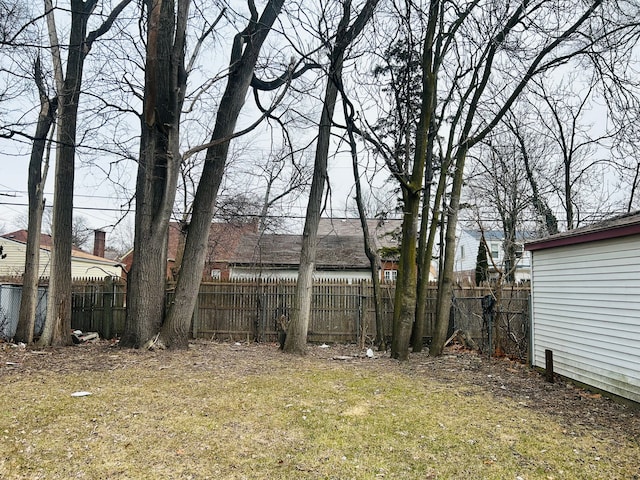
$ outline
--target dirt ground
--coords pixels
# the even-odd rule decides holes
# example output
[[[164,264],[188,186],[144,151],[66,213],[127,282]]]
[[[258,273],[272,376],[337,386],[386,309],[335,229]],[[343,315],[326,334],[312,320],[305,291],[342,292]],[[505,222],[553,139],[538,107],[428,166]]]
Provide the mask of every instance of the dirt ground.
[[[238,376],[268,373],[270,369],[302,368],[310,362],[325,365],[327,370],[346,363],[362,369],[384,372],[394,371],[424,380],[431,379],[448,384],[460,386],[462,392],[469,388],[478,388],[493,395],[497,399],[511,399],[522,405],[555,417],[570,429],[572,425],[625,433],[640,442],[640,408],[636,405],[625,405],[598,394],[587,391],[559,378],[549,384],[539,372],[506,358],[489,358],[455,347],[450,348],[440,357],[433,358],[424,353],[412,354],[408,362],[399,362],[390,358],[388,353],[374,352],[375,358],[369,358],[354,345],[309,346],[307,357],[293,357],[282,353],[275,344],[224,343],[199,341],[193,343],[187,351],[159,351],[155,352],[121,349],[111,343],[102,341],[64,348],[40,350],[28,349],[9,344],[0,344],[0,379],[7,376],[18,377],[38,371],[65,372],[98,371],[108,369],[146,367],[180,369],[185,376],[192,370],[212,370]]]

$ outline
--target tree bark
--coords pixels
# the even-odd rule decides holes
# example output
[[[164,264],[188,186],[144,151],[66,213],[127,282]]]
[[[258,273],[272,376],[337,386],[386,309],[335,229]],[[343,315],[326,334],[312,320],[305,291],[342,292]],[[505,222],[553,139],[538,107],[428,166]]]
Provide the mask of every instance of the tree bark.
[[[330,63],[319,127],[311,189],[306,212],[303,233],[301,254],[293,306],[284,351],[288,353],[305,355],[310,312],[317,245],[317,232],[321,211],[321,207],[327,175],[327,165],[331,131],[331,125],[338,93],[338,82],[342,72],[345,50],[360,33],[373,14],[379,0],[368,0],[350,28],[351,2],[348,0],[343,5],[343,15],[337,28],[336,37],[330,56]]]
[[[433,1],[430,6],[428,26],[423,45],[421,66],[422,72],[422,93],[419,122],[417,126],[415,148],[410,182],[402,184],[403,206],[402,240],[394,307],[394,318],[391,357],[401,360],[408,360],[412,332],[416,316],[418,276],[417,251],[418,223],[427,155],[428,140],[435,99],[435,79],[437,74],[433,71],[434,61],[433,46],[441,2]],[[420,336],[421,343],[422,334],[415,333]],[[428,280],[428,268],[426,274]]]
[[[76,132],[78,105],[82,81],[84,61],[86,57],[85,44],[88,19],[97,1],[71,0],[72,18],[66,72],[62,90],[58,92],[59,110],[54,195],[51,258],[51,271],[48,294],[47,317],[38,345],[71,345],[71,269],[73,196],[75,165]]]
[[[28,344],[33,342],[38,293],[38,284],[40,273],[40,240],[42,220],[44,207],[43,190],[48,162],[45,165],[43,174],[43,164],[47,143],[47,138],[54,123],[57,107],[57,99],[49,99],[44,88],[39,58],[37,58],[35,66],[35,76],[40,95],[40,111],[33,142],[28,171],[28,230],[25,257],[25,269],[24,273],[18,323],[14,339]]]
[[[190,0],[179,0],[177,15],[174,0],[157,1],[147,0],[147,45],[141,143],[136,189],[136,208],[133,264],[128,276],[128,300],[125,329],[121,342],[121,346],[137,348],[148,344],[159,331],[164,316],[165,294],[165,284],[167,276],[167,255],[168,227],[175,196],[181,160],[179,149],[180,117],[186,86],[187,74],[184,66],[186,25]]]
[[[440,218],[438,208],[446,182],[446,168],[441,169],[441,175],[434,202],[433,214],[429,215],[431,207],[431,185],[433,178],[433,155],[435,131],[430,128],[427,150],[427,156],[425,168],[425,184],[422,202],[421,225],[418,246],[418,272],[416,310],[415,319],[411,342],[412,351],[417,353],[422,351],[427,319],[427,298],[430,279],[431,264],[433,255],[433,249],[437,227]]]
[[[269,0],[259,20],[254,10],[248,27],[235,38],[231,56],[229,79],[219,106],[214,129],[205,159],[205,163],[193,204],[193,213],[188,228],[182,265],[176,288],[174,300],[169,309],[166,320],[160,332],[159,340],[162,345],[172,348],[187,348],[189,328],[196,302],[206,256],[210,227],[217,195],[226,165],[228,150],[238,117],[243,106],[261,48],[282,7],[284,0]]]
[[[447,338],[453,281],[453,273],[455,257],[457,222],[463,178],[463,173],[466,156],[466,150],[460,148],[457,153],[454,177],[446,224],[444,262],[440,280],[436,311],[436,318],[431,346],[429,352],[430,357],[441,355]]]
[[[123,0],[115,7],[98,29],[87,35],[87,25],[90,17],[97,4],[97,0],[71,0],[71,19],[66,71],[63,79],[59,46],[51,2],[46,0],[47,20],[53,59],[58,101],[58,121],[52,233],[51,266],[47,308],[47,316],[43,332],[38,342],[39,346],[54,345],[71,345],[71,268],[73,197],[75,162],[77,116],[83,77],[84,62],[94,41],[109,30],[116,18],[131,0]]]

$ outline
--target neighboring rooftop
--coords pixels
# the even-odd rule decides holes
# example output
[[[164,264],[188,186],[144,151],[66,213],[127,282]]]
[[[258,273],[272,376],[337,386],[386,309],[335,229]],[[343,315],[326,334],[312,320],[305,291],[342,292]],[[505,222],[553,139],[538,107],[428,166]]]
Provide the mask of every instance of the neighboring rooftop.
[[[249,234],[242,237],[235,255],[231,263],[238,265],[252,265],[289,266],[294,267],[299,264],[302,245],[302,236],[298,235],[258,234]],[[319,237],[316,255],[316,268],[326,269],[368,268],[369,263],[365,254],[362,237],[349,236],[325,235]]]
[[[72,256],[76,258],[80,258],[88,260],[105,262],[109,264],[117,263],[116,261],[107,258],[94,255],[84,251],[75,246],[72,246]],[[27,239],[28,231],[23,229],[16,231],[1,235],[0,235],[3,238],[24,244],[27,244]],[[45,234],[40,234],[40,248],[51,252],[51,250],[53,243],[51,235]]]
[[[640,234],[640,211],[619,215],[603,221],[590,225],[530,241],[525,244],[525,248],[532,251],[537,250],[568,245],[583,243],[600,240],[615,238],[631,235]]]
[[[215,222],[211,224],[208,243],[207,261],[226,262],[233,258],[240,241],[243,236],[257,232],[257,223],[239,223]],[[168,260],[175,260],[178,255],[180,240],[182,234],[180,224],[176,222],[171,222],[169,226],[168,243]]]

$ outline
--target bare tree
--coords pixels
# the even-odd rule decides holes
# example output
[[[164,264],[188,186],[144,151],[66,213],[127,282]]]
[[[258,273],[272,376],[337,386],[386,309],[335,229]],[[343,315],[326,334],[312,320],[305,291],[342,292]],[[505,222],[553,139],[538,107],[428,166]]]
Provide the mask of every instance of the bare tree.
[[[521,158],[531,194],[532,207],[536,213],[537,223],[541,226],[537,230],[543,235],[549,235],[558,233],[558,221],[556,216],[549,204],[547,192],[543,191],[539,181],[543,177],[541,164],[547,162],[551,153],[548,145],[543,136],[527,126],[526,113],[518,111],[506,115],[503,122],[517,143],[519,158]]]
[[[467,59],[473,61],[465,67],[469,75],[469,83],[461,90],[461,98],[467,100],[456,110],[460,128],[451,131],[450,138],[455,138],[455,147],[450,149],[455,167],[445,235],[444,269],[438,296],[438,308],[434,333],[430,354],[441,354],[446,337],[453,280],[452,276],[455,252],[455,236],[466,157],[469,150],[480,143],[494,129],[534,77],[588,51],[602,35],[609,31],[617,30],[620,26],[606,23],[606,18],[595,15],[604,8],[618,8],[613,3],[609,4],[603,0],[594,0],[579,8],[573,3],[541,2],[522,2],[512,7],[508,4],[473,19],[478,20],[482,17],[482,30],[479,36],[470,37],[482,42],[475,55],[470,55]],[[510,88],[504,89],[504,82],[514,72],[519,72]],[[521,35],[524,30],[528,32],[526,44],[526,55],[512,55],[512,52],[524,52],[524,39]]]
[[[369,230],[368,219],[364,196],[362,191],[361,178],[358,156],[358,151],[355,133],[357,129],[355,125],[355,109],[345,92],[342,78],[338,76],[337,80],[343,106],[343,111],[346,122],[347,138],[351,153],[355,192],[355,199],[363,235],[365,253],[369,261],[372,281],[376,331],[374,343],[381,351],[386,351],[386,336],[383,319],[382,304],[382,297],[380,285],[381,257],[376,249],[376,244]]]
[[[542,81],[538,83],[538,94],[543,106],[539,108],[539,122],[548,141],[555,146],[559,161],[554,162],[558,166],[551,173],[552,179],[563,179],[550,182],[556,187],[557,195],[565,215],[566,230],[574,229],[595,212],[608,212],[612,207],[607,208],[608,198],[602,198],[601,189],[605,177],[603,173],[613,160],[609,155],[611,148],[607,145],[616,133],[606,128],[595,131],[593,123],[587,123],[586,116],[592,114],[594,93],[597,83],[595,78],[587,78],[582,82],[570,75],[565,82],[555,86],[552,94]],[[582,85],[579,92],[574,91],[574,85]]]
[[[194,309],[205,260],[207,242],[217,194],[224,171],[230,142],[233,137],[236,123],[245,100],[245,96],[253,80],[255,67],[263,44],[279,14],[284,0],[269,0],[260,17],[253,1],[249,2],[251,17],[245,30],[235,36],[231,54],[227,85],[222,97],[210,141],[206,146],[207,152],[203,169],[194,200],[193,213],[188,227],[181,272],[177,283],[175,296],[157,340],[160,345],[175,348],[183,348],[187,347],[189,323]],[[285,78],[290,78],[292,72],[288,71]]]
[[[139,347],[153,338],[160,328],[164,314],[164,299],[167,262],[167,231],[175,197],[181,161],[180,148],[180,123],[187,82],[187,71],[185,65],[188,14],[191,0],[183,0],[158,2],[149,0],[145,2],[146,12],[146,51],[145,80],[141,129],[140,154],[136,187],[136,203],[134,249],[134,260],[128,276],[128,299],[125,329],[120,345],[127,347]]]
[[[25,254],[25,270],[23,276],[23,281],[20,308],[15,340],[29,344],[33,342],[35,315],[37,304],[38,285],[40,266],[40,236],[44,207],[44,200],[43,193],[49,165],[49,155],[51,142],[46,142],[54,124],[57,107],[57,99],[49,97],[44,81],[39,56],[34,64],[34,76],[40,99],[40,110],[30,158],[27,189],[28,193],[28,233]]]
[[[56,27],[53,4],[50,0],[45,0],[46,16],[54,69],[54,74],[58,104],[55,184],[53,214],[53,246],[51,252],[51,274],[48,294],[47,317],[38,345],[66,345],[71,343],[71,338],[68,333],[71,329],[71,266],[73,197],[78,109],[82,84],[85,60],[94,42],[108,31],[118,16],[132,0],[122,0],[106,17],[103,23],[94,31],[87,33],[89,20],[97,5],[97,0],[71,0],[71,10],[70,27],[65,74],[63,70],[61,50]]]
[[[338,94],[338,83],[340,78],[347,49],[360,34],[373,15],[378,0],[367,0],[350,26],[352,9],[350,0],[346,0],[343,5],[343,12],[336,31],[334,42],[330,45],[328,75],[319,127],[311,188],[306,213],[298,275],[294,300],[284,348],[285,352],[301,355],[305,354],[310,311],[317,242],[317,230],[322,208],[322,203],[327,175],[327,165],[333,117]]]
[[[518,248],[517,244],[526,221],[531,219],[531,211],[532,203],[526,170],[521,154],[520,146],[515,138],[507,133],[491,135],[483,144],[483,148],[478,149],[480,154],[472,163],[473,170],[467,179],[469,201],[473,203],[473,210],[477,216],[475,220],[482,230],[497,226],[502,230],[503,238],[504,263],[501,267],[504,280],[512,284],[515,280],[515,270],[518,258]]]

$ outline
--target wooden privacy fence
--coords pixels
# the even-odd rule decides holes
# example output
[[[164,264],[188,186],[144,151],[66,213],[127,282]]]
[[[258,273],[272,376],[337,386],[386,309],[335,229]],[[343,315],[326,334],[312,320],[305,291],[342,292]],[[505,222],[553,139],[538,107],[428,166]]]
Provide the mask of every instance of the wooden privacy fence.
[[[280,281],[264,282],[202,282],[192,324],[192,337],[200,338],[239,340],[277,341],[277,319],[283,315],[288,316],[293,305],[296,283]],[[372,341],[376,334],[372,284],[368,282],[351,283],[319,282],[313,286],[311,311],[308,335],[309,342],[363,342]],[[384,284],[382,288],[382,304],[385,332],[390,335],[393,311],[394,284]]]
[[[104,279],[75,280],[72,286],[72,328],[86,332],[98,332],[102,338],[112,338],[121,336],[124,332],[126,309],[126,282],[120,279],[108,277]]]
[[[289,281],[233,282],[210,281],[201,283],[191,327],[192,338],[218,339],[222,340],[272,342],[277,340],[276,322],[281,315],[288,316],[293,304],[296,283]],[[484,353],[503,353],[526,360],[529,336],[529,288],[505,286],[500,289],[482,288],[454,289],[450,318],[450,332],[459,329],[469,332]],[[351,283],[319,282],[313,286],[311,312],[308,336],[309,342],[371,343],[376,333],[372,285],[368,282]],[[126,300],[126,283],[118,279],[74,282],[72,327],[84,331],[98,331],[103,339],[120,336],[124,331]],[[387,338],[391,336],[395,284],[382,284],[383,323]],[[428,291],[425,337],[429,338],[433,330],[437,290],[435,286]],[[166,302],[172,302],[175,283],[168,283]],[[494,301],[490,309],[483,308],[483,298],[492,297]]]
[[[450,330],[460,329],[469,332],[484,353],[507,355],[525,361],[527,357],[529,345],[530,305],[530,286],[516,286],[506,285],[498,289],[485,287],[458,289],[454,290],[451,309]]]

